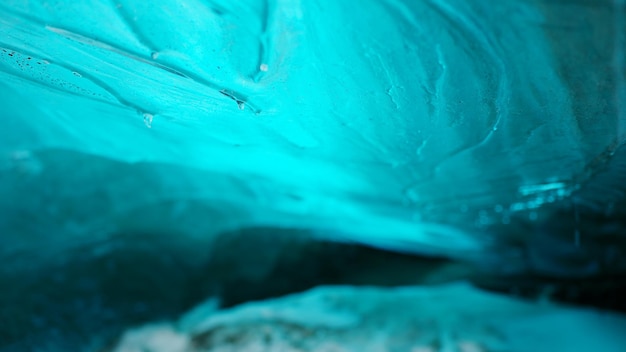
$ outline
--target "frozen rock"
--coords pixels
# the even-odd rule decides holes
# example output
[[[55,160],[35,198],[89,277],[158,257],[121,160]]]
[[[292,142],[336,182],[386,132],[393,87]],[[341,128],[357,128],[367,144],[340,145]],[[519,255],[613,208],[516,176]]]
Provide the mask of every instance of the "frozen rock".
[[[302,351],[345,351],[478,352],[501,351],[514,352],[537,351],[595,351],[620,352],[626,343],[626,317],[605,312],[558,306],[546,303],[528,303],[481,292],[462,282],[433,288],[408,287],[389,289],[338,287],[322,287],[304,293],[275,300],[255,302],[219,312],[207,311],[206,317],[194,326],[183,329],[174,324],[140,328],[128,331],[110,351],[117,352],[138,352],[149,348],[153,352]],[[181,343],[172,349],[166,344],[154,343],[169,336],[171,343]]]

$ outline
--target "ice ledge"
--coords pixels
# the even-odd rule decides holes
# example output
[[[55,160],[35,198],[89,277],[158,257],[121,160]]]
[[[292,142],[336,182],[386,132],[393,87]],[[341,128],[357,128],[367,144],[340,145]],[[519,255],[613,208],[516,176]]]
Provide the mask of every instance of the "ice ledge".
[[[213,305],[205,305],[205,319],[198,319],[198,310],[193,311],[197,321],[190,326],[188,316],[181,319],[187,326],[183,327],[177,322],[146,326],[127,332],[109,352],[138,352],[148,350],[158,352],[235,351],[409,351],[418,352],[539,351],[622,351],[626,341],[626,317],[604,312],[559,306],[543,302],[536,303],[524,302],[482,292],[463,282],[436,287],[368,288],[340,287],[319,287],[303,293],[272,300],[249,303],[227,310],[215,312]]]

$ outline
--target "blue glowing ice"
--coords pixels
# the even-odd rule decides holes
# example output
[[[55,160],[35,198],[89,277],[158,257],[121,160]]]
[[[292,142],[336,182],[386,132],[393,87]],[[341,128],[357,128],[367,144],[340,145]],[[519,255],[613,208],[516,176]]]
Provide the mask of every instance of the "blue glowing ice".
[[[624,72],[621,30],[606,34],[601,27],[581,36],[563,34],[563,28],[584,26],[585,21],[603,18],[623,27],[623,11],[612,11],[610,7],[524,2],[369,0],[358,5],[325,1],[253,0],[244,2],[167,0],[152,4],[128,0],[108,3],[91,1],[69,6],[60,2],[2,2],[0,66],[4,127],[0,133],[4,172],[42,178],[26,194],[20,190],[24,177],[5,182],[2,228],[11,229],[17,217],[29,217],[29,232],[56,232],[80,235],[105,208],[118,217],[165,200],[198,201],[224,210],[212,231],[248,226],[305,227],[319,232],[403,250],[452,254],[480,250],[486,239],[460,233],[502,222],[521,212],[532,220],[538,216],[531,210],[567,197],[584,178],[589,162],[615,149],[626,137],[621,106],[625,93],[619,74]],[[79,164],[53,175],[49,165],[56,154],[71,159],[71,153],[100,156],[112,161],[99,172],[85,171],[84,179],[71,179]],[[60,182],[89,183],[101,194],[86,193],[83,187],[59,194],[44,207],[32,206],[49,182],[48,177]],[[65,213],[52,214],[53,203],[68,204],[66,197],[74,197],[86,217],[77,220],[70,205]],[[132,164],[126,172],[151,174],[117,185],[117,169]],[[568,49],[579,50],[600,35],[606,35],[585,53],[560,54]],[[156,216],[144,225],[147,231],[164,226]],[[586,64],[594,64],[592,74],[578,72]],[[113,228],[125,226],[112,220]]]
[[[219,234],[253,228],[293,230],[293,235],[356,243],[397,251],[462,259],[492,258],[505,273],[527,265],[516,250],[506,251],[507,261],[492,246],[526,241],[529,229],[540,234],[554,230],[554,219],[568,202],[613,217],[625,199],[619,185],[626,168],[615,159],[626,160],[626,5],[623,0],[572,1],[392,0],[336,1],[328,0],[199,0],[35,1],[5,0],[0,3],[0,223],[0,286],[21,282],[0,295],[0,305],[20,297],[22,290],[38,280],[40,268],[66,268],[130,247],[142,251],[166,252],[189,267],[200,267]],[[579,225],[578,208],[567,215],[574,224],[555,239],[537,235],[529,240],[534,269],[551,274],[597,273],[601,267],[596,258],[616,248],[580,253],[580,245],[592,242]],[[95,299],[71,309],[100,311],[100,302]],[[618,250],[607,267],[626,269]],[[52,309],[48,301],[34,299],[30,309]],[[48,279],[66,283],[63,269],[50,269],[59,275]],[[88,280],[80,285],[95,289],[101,282]],[[30,325],[44,325],[34,312]],[[601,227],[601,233],[613,231],[619,225]],[[6,335],[12,338],[21,334],[17,327]],[[0,311],[0,320],[14,314]]]

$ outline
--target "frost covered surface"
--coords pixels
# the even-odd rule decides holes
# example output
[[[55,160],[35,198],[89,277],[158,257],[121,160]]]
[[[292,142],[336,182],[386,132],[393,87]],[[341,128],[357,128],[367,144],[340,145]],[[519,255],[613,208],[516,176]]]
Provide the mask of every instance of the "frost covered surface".
[[[206,311],[206,318],[184,328],[176,323],[147,326],[128,331],[111,350],[115,352],[139,352],[149,348],[155,352],[236,351],[370,351],[459,352],[594,351],[620,352],[626,343],[626,318],[609,313],[555,306],[547,303],[531,304],[480,292],[462,282],[434,288],[400,288],[392,289],[333,287],[322,287],[304,293],[275,300],[251,303],[220,312]]]

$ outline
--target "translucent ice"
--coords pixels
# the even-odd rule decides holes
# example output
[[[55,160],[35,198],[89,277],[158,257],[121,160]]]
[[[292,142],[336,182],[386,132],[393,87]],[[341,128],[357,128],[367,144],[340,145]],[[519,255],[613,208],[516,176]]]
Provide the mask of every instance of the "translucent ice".
[[[572,1],[522,0],[363,0],[358,2],[323,0],[201,0],[35,1],[5,0],[0,3],[0,254],[3,264],[0,270],[1,303],[22,299],[28,288],[56,290],[65,282],[79,282],[76,295],[103,291],[104,277],[114,280],[117,266],[108,261],[113,253],[126,253],[130,268],[141,258],[162,255],[163,275],[181,281],[173,267],[198,268],[206,261],[217,235],[245,229],[282,229],[299,236],[354,242],[396,251],[479,260],[505,273],[530,270],[550,275],[574,277],[626,271],[622,247],[613,244],[626,227],[624,188],[626,151],[626,5],[623,0]],[[43,293],[24,304],[30,326],[43,326],[56,316],[50,295]],[[79,302],[70,299],[62,312],[109,312],[112,322],[116,313],[94,295]],[[93,264],[111,275],[75,281],[72,276]],[[5,336],[22,336],[21,325],[14,323]],[[15,311],[4,310],[0,318],[19,316]],[[146,306],[131,306],[142,314]],[[111,324],[99,321],[96,330]],[[144,262],[137,272],[152,267]]]
[[[0,65],[3,108],[2,150],[5,175],[23,167],[14,155],[26,152],[38,167],[29,177],[52,177],[63,183],[77,165],[52,176],[49,166],[55,155],[96,155],[112,161],[105,170],[74,182],[108,184],[120,197],[100,187],[101,197],[77,193],[82,207],[93,206],[90,216],[72,220],[74,229],[89,227],[106,197],[111,202],[106,208],[121,215],[159,201],[196,199],[215,207],[237,209],[220,218],[221,228],[260,225],[309,228],[397,249],[454,253],[481,249],[484,239],[459,235],[459,229],[466,231],[505,221],[512,215],[566,198],[588,175],[588,167],[614,150],[624,139],[623,30],[623,3],[606,1],[584,5],[555,2],[413,1],[371,0],[355,5],[323,1],[163,1],[153,4],[130,0],[112,3],[88,2],[69,6],[61,2],[2,2]],[[40,180],[28,194],[15,194],[25,180],[21,177],[6,184],[4,228],[9,218],[27,217],[34,232],[48,220],[59,224],[71,217],[50,214],[54,201],[70,195],[64,192],[40,208],[31,204],[47,181]],[[143,168],[169,168],[148,177],[163,189],[145,195],[142,182],[111,186],[121,165],[133,165],[128,172]],[[604,20],[612,25],[584,27]]]

